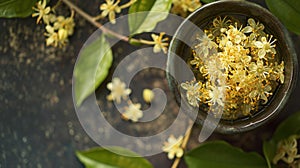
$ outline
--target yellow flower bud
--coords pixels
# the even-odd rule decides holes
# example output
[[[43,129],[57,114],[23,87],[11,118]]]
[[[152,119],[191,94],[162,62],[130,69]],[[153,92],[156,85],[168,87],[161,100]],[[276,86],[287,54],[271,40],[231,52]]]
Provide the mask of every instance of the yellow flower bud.
[[[58,36],[59,40],[65,40],[68,36],[68,32],[64,29],[62,28],[58,30]]]
[[[149,103],[153,100],[154,96],[154,94],[152,90],[148,89],[144,89],[143,92],[143,98],[145,102]]]

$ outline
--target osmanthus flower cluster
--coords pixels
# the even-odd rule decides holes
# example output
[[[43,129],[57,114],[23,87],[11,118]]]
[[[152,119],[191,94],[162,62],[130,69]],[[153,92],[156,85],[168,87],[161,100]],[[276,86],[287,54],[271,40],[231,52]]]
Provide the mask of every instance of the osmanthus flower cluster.
[[[70,17],[59,16],[55,15],[55,12],[53,7],[51,10],[51,7],[47,6],[47,1],[45,0],[41,0],[35,5],[37,6],[32,8],[36,13],[32,13],[32,17],[37,17],[37,24],[42,22],[47,25],[45,26],[46,31],[45,36],[47,36],[46,43],[47,46],[51,45],[56,47],[58,46],[60,47],[64,45],[68,42],[68,36],[72,35],[74,31],[74,28],[75,24],[73,19],[74,15],[74,14],[73,10]]]
[[[99,8],[102,12],[98,17],[99,18],[103,18],[107,16],[108,16],[109,20],[112,24],[114,24],[116,23],[115,19],[116,13],[120,13],[122,9],[128,8],[131,5],[137,1],[135,0],[131,0],[127,3],[120,6],[119,7],[120,0],[117,0],[116,2],[113,0],[106,0],[106,3],[101,4]]]
[[[131,0],[128,2],[122,5],[120,5],[121,0],[106,0],[106,2],[100,5],[99,9],[102,11],[100,15],[94,18],[97,19],[95,20],[109,16],[108,17],[109,21],[113,24],[117,23],[116,22],[115,20],[116,14],[121,13],[122,9],[128,8],[129,7],[137,1],[138,0]],[[189,14],[188,13],[195,11],[198,8],[202,6],[200,0],[173,0],[172,3],[171,13],[179,15],[183,17],[185,17]]]
[[[281,161],[282,161],[290,166],[288,167],[295,168],[299,168],[300,166],[300,160],[299,145],[298,141],[300,140],[300,135],[294,135],[282,140],[278,143],[277,150],[275,157],[274,157],[272,162],[276,165],[277,164]]]
[[[189,104],[195,107],[200,107],[206,109],[210,109],[216,114],[223,112],[222,117],[226,119],[234,119],[245,116],[249,116],[259,109],[260,106],[266,104],[276,88],[280,83],[284,83],[284,62],[279,59],[276,53],[276,40],[273,36],[264,32],[264,25],[250,18],[245,26],[233,21],[233,19],[217,17],[212,22],[206,30],[204,34],[198,36],[196,44],[193,48],[193,55],[190,63],[193,69],[197,72],[197,80],[188,81],[180,85],[186,92],[186,96]]]
[[[171,9],[171,13],[179,15],[183,17],[185,17],[187,16],[189,12],[193,12],[194,11],[198,8],[202,6],[201,2],[199,1],[201,0],[173,0],[172,3],[173,5]]]

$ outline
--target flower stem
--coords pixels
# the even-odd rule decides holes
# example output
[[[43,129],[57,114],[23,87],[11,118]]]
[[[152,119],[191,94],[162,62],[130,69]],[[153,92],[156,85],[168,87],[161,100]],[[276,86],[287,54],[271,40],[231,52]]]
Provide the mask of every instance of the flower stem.
[[[52,9],[54,12],[56,8],[61,5],[61,0],[58,0],[56,4],[52,7]]]
[[[177,168],[178,164],[179,165],[181,158],[179,158],[177,157],[173,163],[171,168]]]
[[[191,122],[185,134],[185,137],[184,138],[181,146],[183,150],[185,149],[191,134],[193,125],[193,122]],[[173,163],[171,168],[177,168],[178,164],[179,165],[181,158],[182,157],[178,158],[178,156]]]
[[[98,15],[92,18],[96,21],[103,18],[101,14]]]
[[[84,18],[93,25],[100,29],[104,34],[109,34],[119,39],[124,41],[129,42],[129,38],[128,37],[115,32],[104,27],[101,23],[97,22],[94,18],[85,12],[77,6],[70,1],[68,0],[60,0],[64,3],[69,7],[79,14],[81,16]]]
[[[156,43],[154,41],[150,41],[141,39],[139,39],[139,42],[143,44],[151,45],[155,45]]]

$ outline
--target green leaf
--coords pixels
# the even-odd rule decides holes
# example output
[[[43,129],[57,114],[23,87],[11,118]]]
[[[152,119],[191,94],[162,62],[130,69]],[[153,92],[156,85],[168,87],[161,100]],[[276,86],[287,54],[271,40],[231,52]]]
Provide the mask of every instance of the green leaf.
[[[75,101],[78,108],[84,100],[92,93],[93,93],[98,86],[102,83],[108,74],[110,68],[112,64],[113,57],[111,49],[109,44],[106,40],[104,34],[103,34],[91,43],[87,45],[81,50],[79,59],[76,64],[74,71],[75,95]]]
[[[192,151],[188,152],[184,158],[189,168],[197,168],[201,167],[210,168],[242,168],[240,167],[247,168],[266,168],[267,164],[265,160],[258,154],[253,152],[247,153],[238,148],[234,147],[227,143],[223,141],[213,141],[201,144],[198,148],[193,149]]]
[[[129,9],[129,17],[128,15],[129,28],[131,35],[132,35],[144,32],[149,32],[153,30],[160,21],[162,21],[167,18],[169,10],[170,10],[172,4],[172,0],[137,0]]]
[[[126,149],[125,149],[118,147],[111,147],[107,149],[101,148],[94,148],[87,151],[77,151],[76,154],[79,160],[84,164],[86,168],[152,168],[152,166],[146,159],[139,156],[135,153]],[[124,154],[122,155],[118,155],[120,154]]]
[[[26,17],[33,13],[32,7],[36,5],[37,0],[0,0],[0,18],[3,17],[7,18],[20,17]]]
[[[300,1],[298,0],[266,0],[266,3],[268,7],[273,14],[279,18],[279,19],[289,30],[294,32],[300,35]]]
[[[273,137],[272,138],[273,140],[278,142],[279,141],[283,139],[287,138],[292,135],[295,134],[300,133],[300,112],[298,112],[290,116],[279,125],[274,133]]]
[[[209,3],[217,1],[218,0],[202,0],[200,1],[207,4],[208,3]]]
[[[300,125],[299,127],[300,119],[300,112],[297,112],[289,117],[280,124],[277,128],[272,137],[270,141],[265,141],[263,145],[263,151],[266,159],[270,168],[272,167],[271,161],[272,161],[276,153],[277,149],[277,145],[280,141],[289,137],[292,135],[296,134],[300,134]]]
[[[263,152],[267,162],[268,166],[268,168],[272,168],[272,164],[271,163],[275,155],[277,148],[277,144],[273,141],[265,141],[263,144]]]

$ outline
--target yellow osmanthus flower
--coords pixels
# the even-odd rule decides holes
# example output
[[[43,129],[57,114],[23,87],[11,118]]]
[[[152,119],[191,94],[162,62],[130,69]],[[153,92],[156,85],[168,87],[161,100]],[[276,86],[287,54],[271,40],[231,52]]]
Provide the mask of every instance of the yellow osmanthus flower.
[[[31,17],[37,17],[38,15],[37,22],[38,23],[40,23],[43,18],[43,22],[47,25],[45,27],[46,31],[43,35],[47,36],[46,43],[47,46],[52,46],[57,47],[57,46],[61,47],[65,45],[68,41],[68,36],[73,34],[74,30],[75,23],[74,22],[74,11],[71,11],[71,16],[66,18],[63,16],[56,16],[54,12],[54,8],[46,7],[47,2],[48,1],[44,0],[37,3],[37,7],[33,7],[34,11],[37,11],[37,13],[33,13]]]
[[[226,17],[223,18],[223,19],[220,17],[218,17],[214,19],[212,25],[213,23],[212,32],[214,35],[218,35],[221,33],[227,32],[226,31],[228,27],[231,23],[231,20]]]
[[[263,104],[266,104],[268,101],[268,97],[273,94],[271,93],[272,87],[270,85],[262,86],[259,85],[254,88],[256,89],[254,89],[249,93],[249,97],[254,101],[258,101],[259,99],[263,100]]]
[[[169,45],[167,41],[170,39],[167,37],[164,38],[165,32],[160,32],[160,34],[159,35],[153,34],[151,34],[152,41],[148,40],[141,39],[137,41],[139,41],[139,43],[140,43],[148,45],[153,45],[153,51],[154,53],[158,53],[162,50],[165,54],[167,53],[167,49],[168,45]]]
[[[164,53],[167,53],[167,49],[168,43],[165,41],[168,41],[168,38],[167,37],[165,38],[162,37],[166,34],[163,32],[162,31],[159,35],[151,34],[151,36],[153,40],[154,48],[153,47],[153,52],[156,53],[160,52],[162,49]]]
[[[131,0],[127,3],[123,5],[119,6],[120,0],[117,0],[116,2],[113,0],[106,0],[106,3],[105,3],[101,5],[100,6],[100,10],[102,11],[101,15],[102,17],[106,17],[108,14],[109,20],[112,24],[114,24],[116,23],[115,18],[116,13],[120,13],[122,9],[126,8],[133,4],[136,0]]]
[[[209,99],[208,103],[213,105],[217,104],[221,106],[225,106],[224,105],[225,94],[226,88],[222,86],[210,86],[209,94],[209,98],[207,99]]]
[[[123,99],[125,100],[127,99],[129,94],[131,93],[131,89],[127,88],[126,89],[126,84],[123,82],[118,78],[113,78],[111,82],[107,84],[107,88],[112,92],[107,96],[107,100],[111,101],[113,100],[117,102],[118,103],[120,103],[122,98]]]
[[[297,140],[300,139],[300,135],[293,135],[289,137],[280,141],[278,144],[276,155],[274,157],[272,161],[275,165],[276,164],[281,160],[289,165],[290,167],[295,168],[299,168],[300,164],[300,154],[298,150],[298,144]]]
[[[272,74],[271,75],[272,78],[276,80],[278,80],[283,84],[285,79],[284,74],[284,63],[283,61],[279,64],[276,62],[274,66],[275,66],[275,68]]]
[[[43,20],[43,22],[47,25],[48,25],[55,22],[57,18],[57,16],[51,13],[50,13],[46,15],[44,15]]]
[[[64,29],[59,29],[57,33],[54,28],[52,26],[48,25],[47,24],[46,29],[47,33],[45,33],[45,36],[49,37],[46,40],[46,44],[47,46],[51,45],[55,47],[60,46],[64,46],[67,41],[67,39],[68,35],[66,30]]]
[[[188,12],[192,12],[196,10],[197,8],[201,7],[201,4],[199,0],[173,0],[172,2],[173,6],[171,10],[171,13],[181,15],[179,16],[186,17]]]
[[[68,36],[73,34],[75,25],[73,17],[74,17],[74,13],[72,10],[71,16],[66,18],[63,16],[59,16],[54,18],[51,20],[52,24],[48,24],[46,25],[46,29],[47,33],[44,34],[48,37],[46,40],[46,44],[47,46],[51,45],[55,47],[59,46],[60,47],[66,44],[68,40]]]
[[[152,40],[153,41],[144,40],[142,39],[138,41],[142,43],[142,44],[153,45],[154,45],[153,50],[154,53],[158,53],[162,50],[165,54],[167,53],[167,49],[168,45],[169,45],[167,41],[169,40],[168,37],[163,38],[163,37],[165,34],[165,32],[161,32],[159,35],[153,34],[151,34]]]
[[[258,60],[257,62],[251,62],[249,66],[249,72],[250,72],[257,76],[258,77],[260,77],[267,78],[272,69],[266,65],[265,66],[262,60]]]
[[[137,122],[138,120],[139,119],[143,117],[143,112],[139,109],[141,108],[141,104],[137,103],[138,104],[131,104],[127,107],[125,107],[126,109],[124,113],[122,113],[122,117],[126,120],[131,120],[133,122]]]
[[[41,1],[39,1],[36,6],[37,7],[33,7],[33,10],[37,12],[38,13],[34,13],[33,12],[32,17],[36,17],[38,16],[36,23],[40,23],[40,20],[43,19],[44,23],[48,24],[47,23],[49,22],[47,18],[49,18],[46,16],[50,13],[51,9],[50,7],[46,7],[47,1],[45,0]]]
[[[268,41],[267,42],[267,38],[262,36],[261,41],[257,41],[254,43],[257,48],[259,48],[258,53],[259,58],[265,58],[265,56],[267,53],[276,54],[276,50],[274,49],[276,45],[273,43],[277,40],[276,39],[272,41],[272,35]]]
[[[227,38],[232,42],[238,44],[240,44],[242,41],[246,40],[247,37],[246,36],[241,30],[242,29],[238,29],[237,27],[230,25],[229,28],[226,33],[227,34]]]
[[[209,50],[215,49],[219,46],[214,42],[213,43],[212,39],[211,35],[208,35],[204,34],[200,37],[197,37],[197,41],[199,41],[199,44],[195,45],[195,47],[194,47],[197,54],[201,57],[204,56],[202,57],[207,57],[210,53],[209,54]]]
[[[54,29],[57,29],[58,30],[62,28],[66,30],[67,34],[67,35],[71,35],[73,34],[75,25],[74,20],[74,13],[72,10],[71,16],[66,18],[63,16],[58,16],[56,19],[56,20],[53,25]]]
[[[47,46],[51,45],[56,46],[58,45],[58,33],[56,32],[55,31],[53,27],[49,25],[47,25],[46,28],[47,33],[44,34],[49,37],[46,39],[46,44]]]
[[[175,156],[179,158],[183,156],[184,152],[182,147],[181,146],[183,142],[183,136],[179,136],[178,138],[175,138],[174,135],[170,135],[170,136],[167,141],[168,142],[164,142],[164,146],[162,148],[163,151],[167,153],[168,153],[168,157],[169,159],[173,159]]]
[[[186,82],[181,84],[181,86],[185,91],[186,89],[186,93],[187,99],[190,105],[195,106],[193,107],[198,107],[199,105],[200,90],[202,85],[201,82],[197,83],[194,82],[196,81],[192,81],[190,82]]]
[[[254,19],[250,18],[249,17],[248,22],[249,25],[243,28],[242,32],[247,33],[251,33],[249,37],[250,40],[254,40],[256,37],[261,35],[264,36],[265,34],[264,29],[264,25],[261,23],[257,22],[256,23]]]

